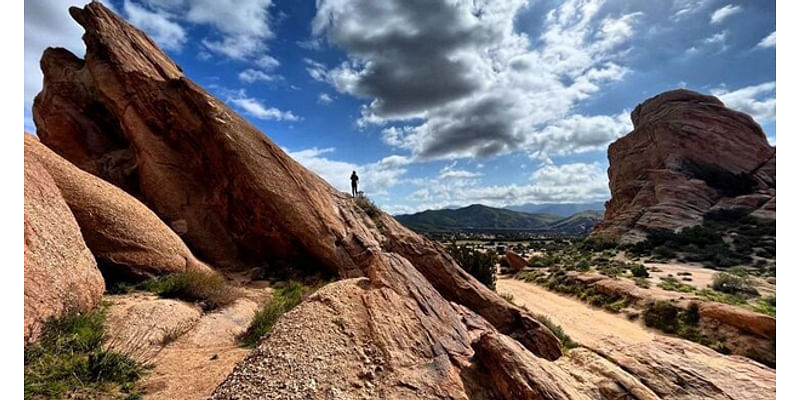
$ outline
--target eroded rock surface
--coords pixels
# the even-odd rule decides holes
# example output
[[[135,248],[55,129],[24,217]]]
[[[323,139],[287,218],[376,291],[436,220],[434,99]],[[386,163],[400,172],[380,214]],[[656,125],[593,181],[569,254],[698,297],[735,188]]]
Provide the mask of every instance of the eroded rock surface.
[[[118,188],[95,176],[81,170],[48,149],[35,138],[25,134],[25,159],[36,160],[49,172],[80,228],[85,241],[98,263],[106,280],[129,279],[141,279],[191,269],[210,271],[209,267],[196,259],[179,237],[142,203]]]
[[[86,312],[99,304],[104,288],[104,281],[90,251],[87,247],[77,223],[54,181],[43,164],[26,154],[24,161],[24,340],[26,344],[38,340],[44,323],[50,318],[59,317],[68,312]]]
[[[610,166],[608,172],[612,197],[607,204],[603,222],[596,227],[595,233],[633,242],[645,239],[647,232],[658,229],[674,230],[700,223],[705,213],[714,208],[743,208],[748,212],[756,211],[772,201],[774,211],[776,149],[769,144],[760,126],[748,115],[728,109],[715,97],[680,89],[663,93],[640,104],[630,115],[635,129],[609,146],[608,154]],[[767,211],[754,214],[759,217],[775,217]]]

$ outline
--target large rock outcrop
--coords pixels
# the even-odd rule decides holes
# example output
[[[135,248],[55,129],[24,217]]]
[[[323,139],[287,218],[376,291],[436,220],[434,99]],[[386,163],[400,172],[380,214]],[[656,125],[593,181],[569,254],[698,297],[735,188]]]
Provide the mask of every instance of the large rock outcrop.
[[[182,235],[189,247],[215,264],[233,268],[292,264],[327,271],[342,279],[325,286],[284,316],[211,395],[216,399],[279,398],[503,398],[505,393],[490,386],[506,382],[511,391],[524,384],[549,399],[602,398],[610,392],[624,399],[629,386],[639,399],[650,394],[645,384],[613,364],[603,374],[576,366],[575,378],[557,364],[563,359],[559,340],[529,313],[512,305],[471,277],[438,245],[406,229],[386,214],[337,190],[287,156],[277,145],[214,97],[182,75],[181,70],[145,35],[96,2],[69,12],[85,29],[87,52],[84,61],[62,49],[48,49],[43,56],[44,87],[34,103],[34,116],[42,142],[86,171],[98,175],[139,198]],[[769,382],[756,388],[751,399],[770,396]],[[503,360],[515,360],[500,373],[486,372]],[[616,387],[599,389],[612,378]],[[765,369],[763,379],[769,381],[771,370]]]
[[[48,171],[80,227],[84,240],[96,259],[106,280],[129,279],[140,279],[192,269],[211,270],[194,257],[180,238],[143,204],[120,189],[78,168],[51,151],[32,136],[25,134],[25,160],[34,160]]]
[[[701,222],[704,214],[713,208],[743,208],[750,213],[766,206],[767,210],[753,214],[760,217],[774,217],[775,187],[775,148],[769,144],[760,126],[749,115],[726,108],[722,102],[714,97],[681,89],[663,93],[639,104],[631,114],[634,130],[609,146],[609,182],[612,198],[607,204],[603,222],[597,226],[594,233],[633,242],[644,239],[649,231],[660,229],[675,230]],[[769,213],[769,202],[773,211]]]
[[[24,160],[24,340],[26,344],[37,340],[47,319],[59,317],[66,313],[87,311],[99,304],[104,288],[104,281],[92,255],[85,243],[80,230],[58,187],[43,165],[37,160],[26,156]]]
[[[432,285],[435,289],[413,304],[422,312],[446,313],[451,301],[474,310],[504,334],[512,335],[536,354],[553,360],[560,355],[559,341],[530,315],[511,305],[466,273],[437,245],[401,226],[386,214],[378,212],[371,217],[350,196],[338,191],[289,157],[280,148],[232,110],[185,77],[180,70],[144,33],[125,22],[99,3],[89,3],[84,9],[70,8],[71,16],[86,29],[87,57],[82,61],[64,49],[46,49],[41,62],[44,75],[44,88],[34,101],[34,119],[42,142],[86,170],[95,173],[139,197],[164,220],[175,226],[179,220],[186,229],[182,236],[193,249],[221,266],[238,267],[271,261],[319,267],[343,277],[367,276],[376,284],[404,295],[422,292],[421,285]],[[121,146],[128,149],[136,167],[107,166]],[[114,174],[125,170],[124,180],[116,179]],[[96,143],[117,143],[114,149]],[[107,168],[94,168],[104,162]]]

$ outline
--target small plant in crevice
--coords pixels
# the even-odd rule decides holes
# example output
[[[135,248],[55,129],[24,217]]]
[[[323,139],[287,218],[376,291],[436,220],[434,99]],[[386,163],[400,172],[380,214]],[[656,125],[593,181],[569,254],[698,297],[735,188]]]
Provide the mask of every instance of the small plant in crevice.
[[[554,322],[547,316],[543,314],[535,314],[534,318],[545,326],[560,340],[563,350],[568,350],[579,346],[579,344],[571,339],[571,337],[564,332],[561,326],[558,325]]]
[[[246,347],[254,347],[264,335],[268,333],[273,329],[275,324],[282,315],[289,311],[302,302],[302,300],[316,289],[296,281],[291,281],[283,287],[275,289],[272,294],[272,298],[255,314],[248,329],[239,338],[242,345]]]

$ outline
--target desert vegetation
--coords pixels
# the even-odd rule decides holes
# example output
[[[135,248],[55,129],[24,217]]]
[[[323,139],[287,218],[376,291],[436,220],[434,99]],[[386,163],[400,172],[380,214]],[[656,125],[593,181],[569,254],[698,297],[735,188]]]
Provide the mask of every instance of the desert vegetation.
[[[221,274],[192,270],[167,275],[150,279],[134,284],[119,283],[110,290],[111,293],[126,293],[137,290],[148,291],[165,298],[174,298],[199,304],[204,310],[209,311],[225,306],[235,301],[238,296],[236,289],[230,285],[225,277]]]
[[[145,364],[135,360],[133,354],[124,354],[113,349],[113,343],[108,343],[105,334],[106,308],[102,307],[87,313],[70,313],[58,319],[52,319],[46,323],[40,340],[35,344],[27,346],[24,351],[24,391],[26,399],[101,398],[112,396],[127,399],[137,399],[139,394],[133,392],[135,384],[149,368]]]
[[[278,320],[283,314],[289,311],[296,306],[307,296],[313,292],[314,288],[297,281],[291,281],[284,285],[274,290],[271,299],[264,305],[262,309],[255,314],[248,329],[240,338],[242,345],[246,347],[254,347],[262,337],[271,331]]]
[[[481,251],[471,246],[452,243],[446,247],[447,251],[463,269],[489,288],[495,291],[496,273],[496,265],[498,262],[498,255],[493,251]]]

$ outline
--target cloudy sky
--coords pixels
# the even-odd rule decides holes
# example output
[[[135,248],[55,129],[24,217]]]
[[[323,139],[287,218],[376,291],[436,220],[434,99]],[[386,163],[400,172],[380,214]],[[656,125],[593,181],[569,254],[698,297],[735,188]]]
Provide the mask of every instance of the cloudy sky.
[[[612,140],[632,130],[629,113],[640,101],[669,89],[684,87],[719,96],[729,107],[751,113],[775,144],[775,3],[770,1],[688,0],[538,0],[468,1],[446,0],[190,0],[106,0],[106,4],[147,33],[183,68],[187,76],[230,104],[298,160],[342,190],[349,190],[349,172],[356,169],[361,177],[361,188],[387,211],[397,213],[477,203],[499,206],[528,203],[599,201],[608,198],[606,147]],[[41,87],[38,59],[46,46],[61,46],[83,56],[82,29],[70,19],[66,8],[84,1],[25,0],[25,130],[36,131],[31,119],[31,101]]]

